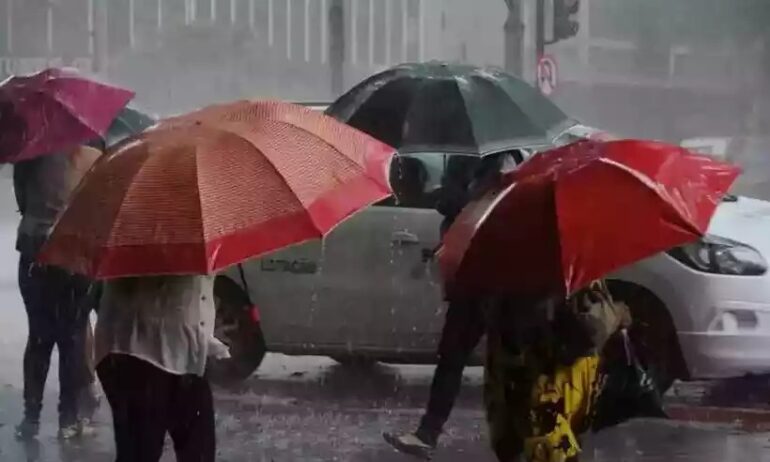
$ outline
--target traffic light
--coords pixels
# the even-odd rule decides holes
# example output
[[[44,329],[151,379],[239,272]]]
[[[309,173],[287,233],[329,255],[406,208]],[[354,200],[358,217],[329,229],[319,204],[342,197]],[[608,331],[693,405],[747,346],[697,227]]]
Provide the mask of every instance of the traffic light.
[[[572,17],[579,11],[580,5],[580,0],[554,0],[554,7],[553,42],[570,38],[578,34],[579,28],[579,23]]]

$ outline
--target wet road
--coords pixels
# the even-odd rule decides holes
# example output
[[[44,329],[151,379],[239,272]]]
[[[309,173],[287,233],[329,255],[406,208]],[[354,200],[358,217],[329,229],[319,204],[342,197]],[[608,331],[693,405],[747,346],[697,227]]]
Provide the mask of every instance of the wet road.
[[[257,461],[406,461],[410,459],[391,450],[381,439],[381,431],[412,427],[418,420],[431,371],[429,367],[400,367],[378,366],[368,369],[349,369],[324,358],[289,358],[273,354],[260,375],[237,388],[216,390],[219,460],[236,462]],[[770,443],[768,434],[747,434],[724,427],[657,421],[639,421],[588,438],[585,447],[585,461],[675,461],[679,462],[770,461]],[[4,348],[0,385],[0,461],[80,462],[112,461],[112,444],[108,410],[104,406],[98,415],[96,435],[77,443],[61,443],[56,440],[55,384],[51,385],[44,413],[44,425],[38,443],[23,444],[14,440],[11,429],[21,416],[21,394],[18,382],[13,377],[13,362]],[[480,375],[477,369],[468,373],[464,391],[436,458],[440,461],[494,461],[487,447],[483,415],[478,407]],[[163,461],[174,460],[169,450]]]
[[[269,355],[259,375],[236,389],[216,389],[219,460],[236,462],[331,461],[408,461],[412,459],[392,451],[381,439],[382,431],[412,428],[418,422],[433,368],[421,366],[378,366],[368,369],[349,369],[323,358],[290,358],[279,355]],[[0,462],[106,462],[114,459],[109,409],[103,405],[96,420],[96,434],[77,443],[60,443],[56,438],[56,358],[49,376],[49,391],[46,398],[42,434],[37,442],[24,444],[13,439],[13,427],[21,419],[21,357],[26,336],[26,322],[15,282],[16,255],[13,249],[13,221],[0,219]],[[680,424],[671,422],[638,421],[589,438],[585,445],[585,461],[770,462],[770,435],[761,433],[747,434],[724,427]],[[480,370],[476,368],[467,372],[464,390],[436,457],[440,461],[493,461],[487,446],[485,425],[480,407]],[[175,460],[169,452],[163,461]]]

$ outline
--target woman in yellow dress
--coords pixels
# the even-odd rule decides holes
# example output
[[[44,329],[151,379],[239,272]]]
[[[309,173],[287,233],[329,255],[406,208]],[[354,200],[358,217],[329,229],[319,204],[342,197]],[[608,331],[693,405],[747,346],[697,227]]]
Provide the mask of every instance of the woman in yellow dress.
[[[489,302],[485,309],[487,324],[487,359],[485,367],[485,403],[493,448],[500,462],[517,462],[523,453],[527,462],[576,462],[580,454],[579,435],[590,428],[594,405],[601,389],[600,354],[604,345],[613,334],[631,323],[628,308],[622,303],[613,300],[603,281],[598,281],[563,301],[528,302],[524,301]]]

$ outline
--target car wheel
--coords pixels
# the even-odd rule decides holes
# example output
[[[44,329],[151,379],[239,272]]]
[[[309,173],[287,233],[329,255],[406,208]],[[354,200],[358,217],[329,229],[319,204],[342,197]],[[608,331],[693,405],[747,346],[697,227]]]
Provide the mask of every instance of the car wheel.
[[[665,306],[654,294],[642,287],[619,281],[609,281],[608,284],[611,292],[615,298],[626,303],[630,308],[633,320],[629,333],[634,350],[642,363],[654,377],[659,390],[664,393],[668,390],[676,379],[687,379],[687,371],[686,364],[681,351],[675,326],[670,314]]]
[[[215,337],[229,347],[230,359],[214,360],[209,370],[209,376],[213,382],[221,384],[229,384],[242,381],[249,377],[257,370],[265,356],[267,349],[260,323],[253,318],[251,304],[249,298],[241,287],[228,277],[218,276],[215,281],[214,292],[216,304],[216,318]]]

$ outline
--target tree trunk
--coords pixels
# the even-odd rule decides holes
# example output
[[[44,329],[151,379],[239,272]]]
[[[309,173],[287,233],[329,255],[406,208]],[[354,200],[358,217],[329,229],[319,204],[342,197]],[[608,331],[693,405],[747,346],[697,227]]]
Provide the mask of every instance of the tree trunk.
[[[508,9],[508,15],[504,25],[504,66],[506,71],[518,77],[523,78],[524,71],[523,67],[523,57],[524,25],[522,19],[521,0],[504,0]]]

